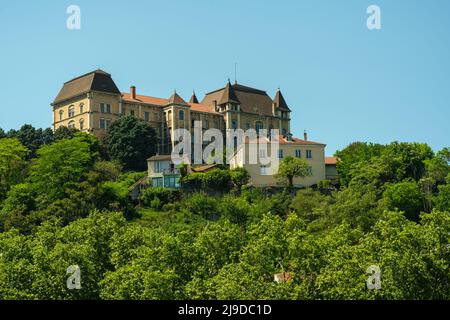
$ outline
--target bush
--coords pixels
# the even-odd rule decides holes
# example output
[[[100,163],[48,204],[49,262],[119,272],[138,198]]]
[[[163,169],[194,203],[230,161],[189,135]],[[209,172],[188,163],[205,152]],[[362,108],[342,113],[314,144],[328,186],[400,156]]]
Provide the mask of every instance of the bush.
[[[182,182],[188,187],[197,189],[202,188],[207,188],[213,190],[217,190],[226,192],[230,189],[231,181],[231,174],[229,170],[220,169],[216,169],[211,171],[203,173],[197,172],[192,173],[186,176],[182,177]]]
[[[246,185],[248,182],[250,178],[250,174],[248,172],[245,168],[240,168],[240,167],[234,169],[230,171],[230,179],[235,188],[239,191],[241,190],[242,186]]]
[[[215,198],[211,197],[204,193],[198,192],[200,193],[195,193],[190,196],[186,199],[184,203],[187,210],[189,210],[192,214],[196,214],[208,219],[213,217],[215,215],[219,215],[218,204],[217,200]]]
[[[231,222],[236,224],[243,225],[247,222],[250,209],[250,205],[248,203],[244,198],[228,196],[223,197],[219,207],[222,217],[226,218]]]
[[[180,190],[174,189],[169,189],[167,188],[157,187],[155,188],[149,188],[142,193],[141,198],[142,204],[146,207],[150,207],[155,209],[160,210],[166,205],[174,202],[179,200],[181,196]]]

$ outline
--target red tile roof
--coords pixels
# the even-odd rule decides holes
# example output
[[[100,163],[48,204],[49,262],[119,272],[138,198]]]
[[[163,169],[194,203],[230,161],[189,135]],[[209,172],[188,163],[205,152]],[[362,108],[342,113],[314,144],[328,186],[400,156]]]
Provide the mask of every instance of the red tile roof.
[[[152,104],[150,105],[164,106],[168,104],[169,100],[167,99],[154,97],[141,95],[136,95],[136,99],[132,99],[130,93],[122,93],[122,97],[124,101],[128,102],[137,103]]]
[[[297,138],[292,137],[292,141],[288,141],[285,137],[280,136],[280,138],[279,143],[283,145],[290,145],[288,144],[297,145],[325,145],[322,143],[308,140],[304,140]]]
[[[279,144],[282,145],[325,145],[325,144],[317,142],[307,140],[303,140],[298,138],[292,138],[292,141],[288,141],[284,136],[280,135],[278,136]],[[268,139],[264,137],[259,137],[258,139],[249,141],[247,137],[246,143],[267,143]],[[275,137],[274,142],[275,140],[278,137]]]
[[[325,157],[325,164],[328,165],[336,165],[337,161],[337,157]]]
[[[130,93],[122,93],[122,99],[127,102],[132,103],[138,103],[149,104],[163,107],[167,105],[170,101],[169,99],[160,98],[148,96],[140,95],[136,95],[136,99],[132,99]],[[219,113],[215,111],[213,106],[206,105],[197,103],[187,103],[190,107],[192,111],[208,113],[219,114]]]
[[[188,103],[192,111],[203,112],[210,113],[219,114],[219,113],[215,111],[213,106],[203,105],[205,104],[192,103]]]

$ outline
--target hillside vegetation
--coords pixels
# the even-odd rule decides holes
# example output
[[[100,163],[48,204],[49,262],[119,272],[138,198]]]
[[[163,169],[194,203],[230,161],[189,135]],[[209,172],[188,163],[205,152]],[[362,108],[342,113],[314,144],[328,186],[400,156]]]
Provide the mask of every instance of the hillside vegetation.
[[[450,152],[447,148],[435,153],[428,145],[419,143],[394,143],[384,145],[356,142],[337,153],[340,187],[296,190],[287,187],[276,192],[242,186],[246,178],[245,172],[222,169],[204,176],[184,180],[197,181],[198,187],[188,191],[148,188],[135,203],[128,198],[129,188],[146,174],[132,170],[143,167],[131,149],[137,148],[141,154],[152,153],[143,146],[130,146],[126,154],[107,137],[101,141],[89,134],[62,129],[55,133],[24,126],[21,130],[4,133],[0,128],[0,299],[450,299]],[[81,272],[81,289],[67,289],[67,267],[78,264]],[[367,289],[369,266],[378,266],[381,272],[381,290]],[[274,273],[289,272],[291,280],[280,283],[274,282]],[[148,130],[138,122],[141,132]]]

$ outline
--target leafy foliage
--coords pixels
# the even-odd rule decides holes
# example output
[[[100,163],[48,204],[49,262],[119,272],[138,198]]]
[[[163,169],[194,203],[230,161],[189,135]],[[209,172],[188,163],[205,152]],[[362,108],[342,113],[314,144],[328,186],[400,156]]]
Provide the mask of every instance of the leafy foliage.
[[[147,165],[146,160],[148,158],[156,153],[157,139],[155,130],[146,122],[138,119],[136,117],[129,115],[131,116],[124,116],[113,122],[107,131],[106,140],[107,149],[110,157],[114,160],[116,160],[123,164],[124,169],[128,170],[141,171],[145,170]]]
[[[90,134],[74,132],[50,142],[36,143],[39,130],[24,125],[21,130],[0,135],[0,299],[443,299],[450,300],[450,153],[447,148],[434,154],[427,145],[414,143],[394,143],[387,145],[356,143],[337,153],[342,187],[333,190],[328,183],[319,184],[318,189],[264,189],[245,186],[249,174],[243,170],[217,169],[204,174],[183,174],[184,178],[204,189],[201,193],[148,187],[137,206],[129,198],[130,187],[147,174],[122,167],[123,161],[104,153],[99,140]],[[67,267],[78,265],[81,271],[81,290],[67,289]],[[381,290],[368,290],[367,285],[369,266],[379,266],[381,273]],[[274,273],[288,273],[291,279],[280,283],[274,282]],[[293,171],[285,170],[288,185]],[[19,135],[23,138],[11,138],[9,134]],[[140,215],[129,215],[138,210]]]
[[[305,160],[288,156],[283,159],[280,164],[277,175],[280,179],[286,179],[288,187],[292,187],[293,185],[294,178],[299,177],[305,177],[310,175],[308,163]]]

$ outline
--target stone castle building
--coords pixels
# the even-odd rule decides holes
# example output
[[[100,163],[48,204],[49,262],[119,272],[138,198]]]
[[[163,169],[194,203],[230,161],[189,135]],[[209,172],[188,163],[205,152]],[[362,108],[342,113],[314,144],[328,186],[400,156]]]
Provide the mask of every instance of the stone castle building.
[[[110,74],[101,70],[97,70],[72,79],[65,83],[52,104],[53,112],[53,126],[55,130],[61,126],[71,127],[101,136],[112,122],[116,120],[122,115],[132,115],[146,121],[154,128],[158,135],[158,150],[160,154],[169,154],[174,145],[173,138],[174,130],[180,128],[193,129],[195,120],[201,121],[204,129],[215,128],[224,131],[228,129],[273,129],[279,129],[283,135],[290,133],[290,115],[291,111],[279,89],[272,99],[265,91],[256,89],[236,83],[232,84],[228,81],[224,87],[207,93],[200,103],[194,92],[189,101],[186,101],[175,92],[168,98],[161,98],[137,94],[136,87],[131,86],[129,92],[121,92],[117,87]]]

